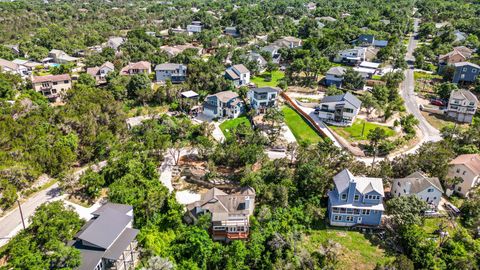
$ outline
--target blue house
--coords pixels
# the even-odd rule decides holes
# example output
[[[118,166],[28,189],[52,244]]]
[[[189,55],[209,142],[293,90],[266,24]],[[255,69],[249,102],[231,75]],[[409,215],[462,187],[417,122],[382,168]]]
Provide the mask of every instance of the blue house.
[[[460,62],[458,63],[454,63],[453,65],[455,69],[455,70],[452,81],[453,83],[466,82],[470,83],[475,82],[477,78],[480,73],[480,66],[477,65],[469,62]]]
[[[349,170],[345,169],[334,177],[335,188],[328,193],[329,198],[328,203],[328,216],[330,225],[335,226],[350,226],[359,225],[376,226],[380,225],[382,215],[384,211],[383,201],[384,195],[383,183],[381,178],[358,177],[351,174]]]

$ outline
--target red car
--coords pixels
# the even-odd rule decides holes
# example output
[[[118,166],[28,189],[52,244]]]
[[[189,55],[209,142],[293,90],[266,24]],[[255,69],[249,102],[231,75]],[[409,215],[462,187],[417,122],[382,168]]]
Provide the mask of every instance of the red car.
[[[443,101],[439,100],[431,100],[431,104],[433,105],[440,106],[444,106],[445,104]]]

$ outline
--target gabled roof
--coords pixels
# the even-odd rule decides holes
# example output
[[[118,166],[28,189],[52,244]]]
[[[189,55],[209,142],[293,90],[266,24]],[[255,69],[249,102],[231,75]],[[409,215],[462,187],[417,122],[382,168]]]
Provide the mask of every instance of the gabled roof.
[[[227,68],[226,73],[232,80],[236,80],[240,78],[232,69],[228,69]]]
[[[11,61],[5,60],[7,59],[1,59],[0,57],[0,67],[5,67],[12,70],[17,70],[19,67],[19,65]]]
[[[339,193],[341,193],[349,187],[351,182],[356,183],[356,188],[360,193],[365,194],[370,193],[368,192],[374,191],[378,193],[382,196],[384,196],[383,182],[381,178],[361,177],[357,177],[352,174],[348,169],[344,169],[344,170],[337,174],[334,178],[334,183]]]
[[[450,99],[468,100],[469,101],[478,102],[478,100],[476,96],[471,92],[467,90],[461,89],[459,89],[451,92]]]
[[[242,74],[246,73],[250,73],[250,71],[242,64],[236,64],[238,65],[234,65],[232,68],[235,70],[236,70]]]
[[[475,68],[480,69],[480,66],[470,62],[457,62],[459,63],[454,63],[454,66],[457,67],[470,66]]]
[[[164,64],[160,64],[156,65],[155,70],[174,70],[179,69],[183,66],[182,64],[174,63],[162,63]]]
[[[470,169],[471,171],[477,175],[479,175],[480,173],[480,155],[478,154],[466,154],[458,156],[449,163],[451,165],[463,165]]]
[[[429,187],[433,187],[443,193],[443,189],[439,180],[438,177],[427,177],[424,173],[418,171],[404,178],[396,179],[396,181],[398,181],[402,183],[409,183],[410,185],[410,191],[408,192],[416,194],[423,191]]]
[[[109,249],[110,247],[121,234],[130,222],[132,218],[112,208],[111,208],[104,211],[84,230],[77,236],[77,238],[83,240],[101,248],[105,249]]]
[[[346,101],[356,108],[360,108],[361,106],[361,101],[355,96],[349,92],[346,93],[341,95],[327,96],[325,96],[320,103],[340,102]]]
[[[336,66],[338,67],[333,67],[329,69],[326,73],[327,74],[333,75],[342,76],[345,74],[346,70],[346,68],[342,67],[340,67]]]
[[[69,74],[62,74],[60,75],[54,75],[38,76],[34,76],[32,79],[32,83],[52,82],[63,81],[67,80],[71,80]]]
[[[231,100],[232,99],[239,97],[240,96],[236,93],[232,91],[229,90],[227,91],[218,92],[218,93],[207,96],[207,98],[213,96],[217,97],[221,102],[225,103]]]

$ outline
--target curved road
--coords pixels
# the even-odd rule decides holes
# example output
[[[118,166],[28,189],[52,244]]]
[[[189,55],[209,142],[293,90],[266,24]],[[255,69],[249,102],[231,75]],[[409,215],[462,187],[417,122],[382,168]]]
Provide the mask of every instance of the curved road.
[[[413,53],[417,45],[417,40],[414,38],[417,34],[419,22],[419,19],[415,19],[414,24],[414,33],[410,37],[406,55],[405,59],[408,63],[408,68],[405,72],[405,79],[401,86],[401,95],[405,102],[405,106],[407,111],[415,116],[419,120],[419,124],[418,126],[422,133],[422,139],[420,143],[415,147],[415,149],[425,142],[433,141],[437,141],[441,140],[440,132],[428,123],[419,110],[419,106],[416,100],[416,96],[414,91],[415,85],[413,65],[414,58]]]

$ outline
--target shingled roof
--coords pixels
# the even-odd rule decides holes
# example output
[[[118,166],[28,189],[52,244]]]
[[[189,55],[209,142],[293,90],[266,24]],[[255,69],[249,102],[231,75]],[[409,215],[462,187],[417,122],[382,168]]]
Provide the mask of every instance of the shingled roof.
[[[439,190],[439,191],[443,193],[443,189],[439,180],[438,177],[427,177],[424,173],[418,171],[404,178],[397,179],[397,181],[399,181],[403,183],[410,183],[410,193],[419,193],[432,186]]]
[[[478,154],[466,154],[458,156],[449,163],[451,165],[463,165],[470,169],[471,171],[477,175],[479,175],[480,173],[480,155]]]

